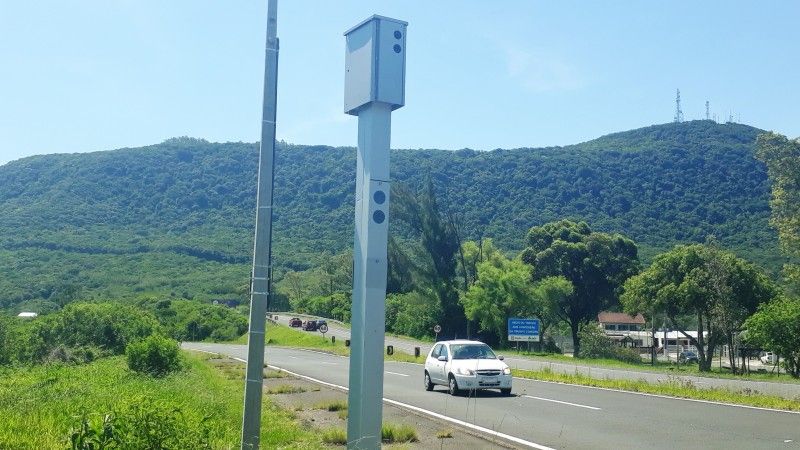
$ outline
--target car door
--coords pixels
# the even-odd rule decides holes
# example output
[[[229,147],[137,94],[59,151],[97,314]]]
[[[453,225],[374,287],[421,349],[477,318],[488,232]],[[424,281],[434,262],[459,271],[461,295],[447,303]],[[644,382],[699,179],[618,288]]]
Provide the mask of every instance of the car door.
[[[436,344],[433,349],[426,363],[426,367],[428,371],[429,375],[431,379],[434,383],[442,383],[443,381],[441,377],[442,370],[441,369],[442,362],[438,360],[438,358],[442,351],[444,347],[442,344]]]
[[[445,356],[447,360],[443,361],[439,361],[437,358],[437,376],[440,381],[444,384],[448,383],[447,371],[447,367],[449,363],[451,358],[448,350],[448,346],[442,344],[442,347],[440,351],[439,356]]]

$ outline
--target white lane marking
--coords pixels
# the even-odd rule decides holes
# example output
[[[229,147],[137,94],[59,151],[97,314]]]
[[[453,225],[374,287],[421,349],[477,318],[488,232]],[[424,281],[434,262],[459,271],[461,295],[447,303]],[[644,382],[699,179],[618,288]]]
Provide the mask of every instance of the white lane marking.
[[[330,362],[320,362],[320,364],[331,365],[338,365],[338,363]]]
[[[527,378],[515,377],[515,379],[535,382],[570,386],[628,394],[652,397],[674,400],[694,402],[710,404],[721,406],[749,409],[773,412],[793,414],[800,415],[800,411],[784,410],[778,409],[728,403],[707,400],[676,397],[664,395],[638,392],[609,388],[582,385],[570,383],[559,382],[539,380]]]
[[[406,377],[409,377],[409,375],[407,374],[393,372],[389,371],[385,371],[385,373],[390,374]]]
[[[572,406],[584,408],[594,410],[601,410],[601,408],[585,405],[568,402],[558,400],[550,399],[539,397],[527,395],[523,395],[523,397],[544,401],[562,404]]]
[[[590,386],[569,383],[539,380],[530,378],[520,377],[513,377],[514,379],[526,381],[570,386],[628,394],[675,400],[711,404],[721,406],[733,407],[747,409],[800,415],[800,411],[795,411],[736,404],[713,401],[707,400],[676,397],[664,395],[629,391],[618,389]],[[334,355],[327,353],[295,348],[290,348],[293,350],[309,351],[316,353],[347,358],[344,356]],[[422,365],[421,363],[403,362],[398,362],[394,361],[391,363]],[[206,351],[206,353],[221,354],[221,352]],[[195,350],[188,347],[187,350]],[[290,347],[282,347],[288,349]]]
[[[298,357],[294,356],[288,355],[288,358],[295,359],[299,359]]]
[[[555,450],[553,448],[538,444],[487,428],[472,424],[431,411],[384,397],[382,401],[446,421],[486,434],[539,450]],[[277,366],[267,365],[270,369],[283,371],[291,375],[346,392],[350,389],[346,387],[338,385],[296,373]],[[247,360],[235,357],[233,359],[243,362]],[[198,350],[207,353],[218,353],[202,350]]]

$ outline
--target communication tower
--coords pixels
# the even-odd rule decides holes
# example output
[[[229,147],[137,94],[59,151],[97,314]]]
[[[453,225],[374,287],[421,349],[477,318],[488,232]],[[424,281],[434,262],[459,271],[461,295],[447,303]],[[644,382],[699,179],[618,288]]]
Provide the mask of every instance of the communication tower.
[[[684,118],[683,111],[682,113],[680,102],[680,91],[681,90],[677,89],[676,98],[676,110],[674,118],[674,122],[677,123],[683,122]]]
[[[705,103],[706,115],[706,120],[710,120],[710,105],[708,99]]]

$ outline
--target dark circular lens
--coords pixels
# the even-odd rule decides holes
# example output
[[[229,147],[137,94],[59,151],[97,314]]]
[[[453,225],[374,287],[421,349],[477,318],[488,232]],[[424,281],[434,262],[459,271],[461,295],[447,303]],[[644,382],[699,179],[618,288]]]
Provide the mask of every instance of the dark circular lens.
[[[373,196],[374,200],[377,204],[382,204],[386,201],[386,196],[384,192],[379,190],[375,192]]]
[[[383,211],[379,210],[376,210],[373,215],[373,219],[376,223],[380,224],[384,222],[385,218],[385,215]]]
[[[402,49],[400,45],[396,44],[393,47],[393,48],[396,53],[400,53]]]
[[[401,39],[402,37],[402,33],[399,31],[395,31],[394,33],[394,37],[397,39]]]

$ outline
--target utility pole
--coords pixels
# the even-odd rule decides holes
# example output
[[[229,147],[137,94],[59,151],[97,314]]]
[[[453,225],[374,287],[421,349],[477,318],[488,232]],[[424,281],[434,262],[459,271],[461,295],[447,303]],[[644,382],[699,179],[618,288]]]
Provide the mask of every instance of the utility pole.
[[[383,377],[384,369],[383,352],[385,332],[385,305],[387,274],[387,254],[390,182],[389,157],[392,111],[404,105],[406,22],[379,16],[372,16],[346,32],[345,90],[344,113],[358,116],[358,137],[355,210],[354,261],[351,348],[349,379],[347,442],[348,449],[380,449],[381,442]]]
[[[251,297],[247,361],[241,450],[254,450],[259,448],[263,378],[266,314],[268,301],[270,297],[272,272],[271,267],[272,219],[274,176],[278,57],[279,44],[277,36],[277,0],[268,0],[268,11],[262,119],[257,189],[255,238],[251,284]]]

